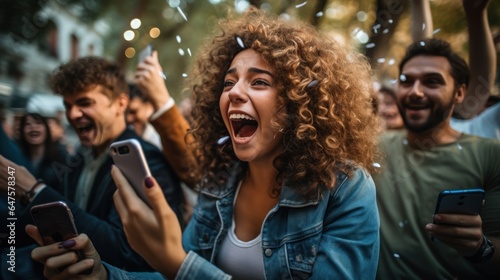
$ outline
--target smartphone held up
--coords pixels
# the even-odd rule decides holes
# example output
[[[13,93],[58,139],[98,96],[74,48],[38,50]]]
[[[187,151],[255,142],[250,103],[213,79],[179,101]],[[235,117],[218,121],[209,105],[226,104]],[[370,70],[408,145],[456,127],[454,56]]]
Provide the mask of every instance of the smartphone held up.
[[[149,206],[151,206],[143,188],[143,183],[146,177],[150,177],[151,175],[142,147],[138,140],[134,139],[127,139],[127,140],[115,142],[111,144],[110,149],[111,156],[115,164],[125,176],[138,196]]]
[[[147,57],[152,55],[154,49],[153,48],[152,44],[148,44],[145,48],[140,51],[138,58],[138,63],[142,63],[145,59]]]

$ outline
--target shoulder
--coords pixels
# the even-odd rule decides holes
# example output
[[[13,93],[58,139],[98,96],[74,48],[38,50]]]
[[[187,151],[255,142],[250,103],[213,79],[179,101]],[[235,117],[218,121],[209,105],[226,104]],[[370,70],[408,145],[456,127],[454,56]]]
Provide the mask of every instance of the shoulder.
[[[356,168],[351,176],[349,178],[346,174],[340,173],[337,177],[337,181],[336,186],[330,195],[332,195],[335,199],[344,200],[360,200],[368,202],[371,201],[375,202],[375,185],[373,180],[371,176],[365,169],[361,168]]]

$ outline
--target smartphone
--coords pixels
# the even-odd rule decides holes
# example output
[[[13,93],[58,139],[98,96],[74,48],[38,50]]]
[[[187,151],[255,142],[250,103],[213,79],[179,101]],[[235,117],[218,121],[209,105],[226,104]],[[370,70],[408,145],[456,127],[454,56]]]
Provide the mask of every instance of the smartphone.
[[[140,51],[138,59],[139,63],[143,62],[145,59],[147,57],[152,55],[154,49],[153,48],[152,44],[148,44],[145,48]]]
[[[32,218],[42,238],[44,246],[58,242],[61,242],[78,236],[78,232],[74,222],[74,218],[70,209],[65,202],[61,201],[47,203],[33,206],[30,210]],[[79,250],[75,251],[78,255],[78,261],[83,259],[83,253]],[[92,269],[88,269],[80,274],[89,275],[92,271]],[[62,267],[58,270],[63,271],[66,267]]]
[[[149,168],[140,143],[137,139],[129,139],[112,143],[110,147],[110,154],[115,164],[121,171],[127,179],[138,196],[149,206],[151,206],[142,186],[145,178],[151,176]]]
[[[71,211],[64,201],[57,201],[55,202],[47,203],[33,206],[30,211],[33,220],[36,225],[45,245],[47,245],[66,240],[78,236],[78,234]]]
[[[438,197],[435,210],[435,214],[439,213],[462,214],[466,214],[475,215],[479,214],[484,202],[485,193],[483,189],[475,188],[477,189],[463,189],[445,190],[440,193]]]

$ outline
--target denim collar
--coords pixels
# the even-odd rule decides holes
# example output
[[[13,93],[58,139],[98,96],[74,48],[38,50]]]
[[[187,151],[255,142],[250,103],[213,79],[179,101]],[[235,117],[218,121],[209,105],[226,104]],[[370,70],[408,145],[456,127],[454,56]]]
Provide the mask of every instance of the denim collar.
[[[318,204],[325,195],[333,195],[331,190],[320,192],[310,197],[306,197],[301,194],[294,188],[288,186],[285,182],[282,188],[278,205],[289,207],[301,207]],[[229,172],[225,174],[229,175],[226,184],[218,186],[214,183],[211,188],[203,189],[201,192],[209,196],[219,199],[224,198],[234,193],[243,174],[243,163],[239,162],[234,164],[228,168]],[[340,186],[347,178],[346,174],[340,173],[338,174],[333,194],[337,191]]]

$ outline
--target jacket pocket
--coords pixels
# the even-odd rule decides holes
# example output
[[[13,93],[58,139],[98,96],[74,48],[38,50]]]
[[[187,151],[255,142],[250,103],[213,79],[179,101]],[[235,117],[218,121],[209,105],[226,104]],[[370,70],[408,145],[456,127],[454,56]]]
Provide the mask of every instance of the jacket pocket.
[[[306,279],[310,277],[312,272],[313,266],[316,260],[321,238],[321,227],[314,227],[293,236],[287,237],[288,241],[285,244],[290,271],[292,275],[292,279]]]

